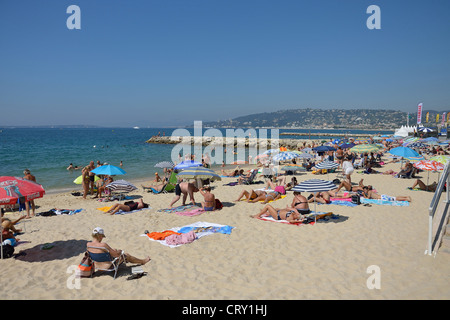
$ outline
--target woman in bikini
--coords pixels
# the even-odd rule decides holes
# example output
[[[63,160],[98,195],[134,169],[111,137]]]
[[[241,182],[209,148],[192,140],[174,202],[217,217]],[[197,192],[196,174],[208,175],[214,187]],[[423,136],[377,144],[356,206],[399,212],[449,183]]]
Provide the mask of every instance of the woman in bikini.
[[[311,212],[309,208],[308,201],[302,194],[301,196],[301,192],[295,191],[294,194],[294,198],[291,204],[291,207],[295,209],[301,214],[308,214]]]
[[[270,205],[266,205],[261,211],[261,212],[256,215],[250,217],[257,218],[259,218],[263,216],[270,216],[276,220],[285,220],[291,223],[295,223],[303,221],[304,218],[297,209],[293,208],[286,207],[285,209],[276,209],[274,208]]]
[[[247,203],[254,203],[260,201],[264,201],[262,202],[266,203],[270,201],[277,200],[281,195],[279,192],[272,190],[266,192],[261,190],[252,190],[249,192],[245,190],[244,190],[235,201],[235,202],[240,201],[245,195]]]
[[[144,208],[148,208],[149,204],[144,203],[142,199],[139,199],[137,202],[133,201],[129,201],[124,203],[124,204],[117,203],[112,206],[107,212],[113,215],[119,211],[121,210],[127,212],[136,210]]]
[[[211,193],[211,188],[209,187],[203,187],[199,189],[200,193],[202,194],[204,198],[204,202],[202,202],[202,207],[204,211],[211,211],[215,210],[215,198],[214,194]]]

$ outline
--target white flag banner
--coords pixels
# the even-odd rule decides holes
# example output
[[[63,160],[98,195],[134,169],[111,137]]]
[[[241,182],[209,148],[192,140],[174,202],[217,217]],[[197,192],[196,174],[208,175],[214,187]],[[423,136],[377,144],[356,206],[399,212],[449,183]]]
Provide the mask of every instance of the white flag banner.
[[[417,119],[417,124],[420,124],[422,119],[422,109],[423,105],[421,102],[418,106]]]

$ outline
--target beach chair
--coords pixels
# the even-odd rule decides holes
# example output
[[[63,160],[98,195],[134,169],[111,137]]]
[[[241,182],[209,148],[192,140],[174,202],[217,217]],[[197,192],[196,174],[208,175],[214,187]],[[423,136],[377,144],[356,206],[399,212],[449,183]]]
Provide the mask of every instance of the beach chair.
[[[164,193],[167,193],[172,191],[176,189],[175,188],[178,182],[177,175],[175,172],[172,172],[168,182],[164,188]]]
[[[87,251],[89,255],[94,263],[95,271],[114,272],[113,278],[116,279],[117,273],[120,265],[126,261],[125,256],[123,250],[119,257],[113,258],[110,254],[109,250],[103,247],[98,247],[88,246]],[[94,253],[88,250],[91,249],[96,249],[104,252],[98,253]]]
[[[247,184],[248,185],[253,183],[253,181],[255,178],[258,172],[258,170],[256,169],[254,169],[249,177],[247,178],[242,179],[242,180],[238,180],[239,183],[239,181],[243,184]]]

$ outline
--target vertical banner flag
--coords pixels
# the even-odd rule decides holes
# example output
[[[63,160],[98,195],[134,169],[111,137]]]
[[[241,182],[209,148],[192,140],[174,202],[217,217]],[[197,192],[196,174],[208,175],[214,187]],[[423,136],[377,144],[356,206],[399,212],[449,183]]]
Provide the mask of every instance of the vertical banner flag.
[[[422,108],[423,104],[421,102],[418,106],[417,119],[417,124],[420,124],[422,121]]]
[[[429,112],[427,112],[426,115],[426,123],[430,122],[429,121]]]
[[[440,122],[439,121],[439,114],[437,114],[436,117],[436,123]]]
[[[446,121],[448,124],[449,120],[450,113],[447,113],[447,117]]]
[[[446,113],[444,112],[442,116],[441,126],[442,125],[443,127],[446,117],[445,118]]]

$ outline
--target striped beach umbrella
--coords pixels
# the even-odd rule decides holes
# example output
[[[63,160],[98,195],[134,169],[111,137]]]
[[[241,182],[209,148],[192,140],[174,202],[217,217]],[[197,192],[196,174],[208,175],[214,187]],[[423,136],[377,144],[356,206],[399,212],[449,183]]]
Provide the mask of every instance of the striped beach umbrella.
[[[126,192],[130,192],[137,189],[136,186],[135,186],[129,182],[124,180],[117,180],[112,182],[106,186],[105,187],[112,191],[121,192],[119,193]]]
[[[351,148],[350,149],[351,152],[359,153],[363,153],[376,152],[380,150],[381,148],[381,147],[375,144],[358,144]]]
[[[337,186],[332,182],[319,179],[311,179],[302,182],[291,189],[292,191],[303,192],[316,192],[327,191],[332,190],[337,188]]]
[[[217,180],[221,180],[221,177],[212,170],[204,167],[190,167],[192,168],[187,168],[178,173],[177,176],[178,177],[186,179],[209,179],[212,181]]]
[[[302,182],[291,189],[291,191],[298,192],[310,192],[312,193],[326,191],[332,190],[337,188],[337,186],[332,182],[319,179],[311,179]],[[314,202],[314,210],[316,213],[316,202]]]
[[[153,167],[164,169],[165,168],[172,168],[174,167],[174,163],[170,161],[163,161],[158,163]]]
[[[340,165],[339,164],[332,161],[326,160],[314,166],[318,169],[331,169],[336,168]]]
[[[324,161],[315,165],[315,168],[318,169],[327,169],[327,179],[328,177],[328,169],[333,169],[338,167],[339,165],[340,164],[327,160]]]

